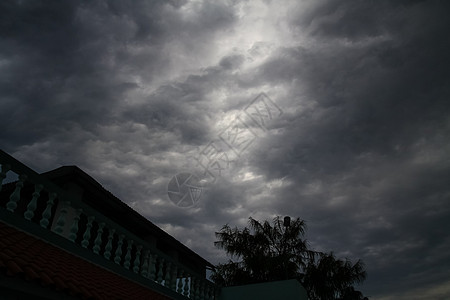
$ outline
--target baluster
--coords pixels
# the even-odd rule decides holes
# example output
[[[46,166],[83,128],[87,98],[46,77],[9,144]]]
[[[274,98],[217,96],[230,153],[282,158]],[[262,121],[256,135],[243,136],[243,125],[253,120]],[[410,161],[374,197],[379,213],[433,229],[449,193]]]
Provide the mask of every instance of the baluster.
[[[76,240],[79,227],[78,224],[79,224],[80,216],[81,212],[82,214],[82,209],[76,209],[75,212],[74,220],[72,226],[70,230],[69,239],[70,240],[73,242]]]
[[[56,193],[50,193],[49,196],[49,200],[47,201],[47,205],[42,215],[42,220],[41,218],[40,223],[41,227],[46,228],[47,228],[48,225],[50,221],[49,220],[51,216],[52,207],[54,204],[54,200],[56,199],[57,195]]]
[[[25,219],[30,220],[34,217],[34,212],[37,206],[37,199],[39,198],[41,190],[43,189],[43,185],[39,184],[36,184],[35,187],[35,191],[33,194],[32,200],[29,203],[27,207],[27,210],[24,214]]]
[[[138,245],[137,247],[136,245],[136,253],[134,262],[133,271],[133,272],[137,273],[139,272],[140,264],[140,259],[142,247],[142,245]]]
[[[197,286],[196,299],[201,300],[201,290],[202,286],[201,286],[202,284],[200,279],[197,279]]]
[[[109,229],[109,232],[108,241],[105,247],[104,256],[105,258],[109,260],[111,255],[112,245],[112,241],[114,236],[115,230],[116,229]]]
[[[149,279],[152,279],[150,280],[155,281],[156,279],[156,261],[157,255],[152,255],[150,252],[149,267]]]
[[[171,282],[171,266],[172,266],[171,262],[167,261],[166,264],[165,276],[164,279],[165,283],[164,285],[169,288],[170,288]]]
[[[118,244],[116,249],[114,261],[116,264],[120,264],[121,259],[122,251],[123,240],[125,236],[122,233],[119,237]]]
[[[211,285],[207,283],[205,286],[205,298],[206,300],[210,300],[212,298],[211,295],[211,287],[212,289]]]
[[[67,212],[67,207],[70,206],[70,201],[63,201],[61,204],[61,208],[59,217],[56,224],[55,231],[56,232],[61,235],[63,233],[65,224],[65,219]]]
[[[191,276],[192,290],[191,289],[192,293],[192,295],[191,293],[193,299],[196,300],[199,298],[198,284],[198,280],[196,278],[192,277]]]
[[[212,299],[212,286],[208,284],[207,283],[206,288],[205,299],[209,300]]]
[[[210,299],[209,294],[209,288],[208,283],[207,285],[205,281],[203,293],[203,297],[205,300],[209,300]]]
[[[211,300],[215,299],[215,294],[214,287],[213,285],[209,285],[209,299]]]
[[[189,275],[188,273],[184,273],[184,276],[187,276],[184,278],[184,282],[183,295],[187,297],[189,296],[190,288],[189,279]]]
[[[17,206],[17,203],[20,199],[20,194],[22,187],[23,189],[24,181],[26,180],[27,176],[25,175],[21,175],[19,176],[19,180],[16,184],[16,185],[14,192],[10,195],[9,202],[6,204],[7,210],[8,210],[13,213]]]
[[[179,278],[177,284],[177,293],[182,294],[183,292],[183,279],[182,281],[184,274],[182,270],[180,270],[179,274]]]
[[[127,269],[129,269],[131,262],[130,264],[131,258],[131,252],[132,246],[134,241],[130,239],[127,244],[127,252],[125,256],[124,267]]]
[[[91,237],[91,229],[93,225],[94,224],[92,224],[95,218],[94,216],[89,216],[88,219],[88,221],[86,225],[86,229],[84,235],[83,234],[83,239],[81,243],[81,245],[83,248],[87,248],[89,244],[89,241]]]
[[[11,169],[11,166],[8,164],[6,164],[1,166],[0,179],[0,192],[2,189],[2,185],[3,181],[6,177],[7,171],[8,173]]]
[[[99,254],[101,243],[102,245],[102,239],[103,229],[105,225],[105,223],[101,222],[103,223],[99,223],[99,227],[97,231],[97,235],[95,240],[94,243],[93,252],[97,254]]]
[[[210,300],[214,299],[213,286],[210,284],[208,284],[207,287],[207,292],[206,299]]]
[[[158,258],[159,262],[158,269],[157,278],[156,278],[158,283],[161,284],[163,280],[163,269],[164,259],[161,257]]]
[[[171,281],[170,288],[175,291],[176,291],[177,277],[177,266],[174,264],[172,264],[171,271]]]
[[[205,299],[204,294],[204,282],[200,280],[199,289],[199,296],[200,300],[204,300]]]
[[[148,278],[149,259],[150,251],[151,250],[146,250],[144,254],[144,260],[141,269],[141,273],[140,273],[144,278]]]
[[[208,298],[206,299],[213,300],[214,298],[214,287],[212,285],[208,285],[208,295],[207,293]]]
[[[195,289],[196,281],[195,283],[195,279],[196,278],[192,277],[190,279],[190,298],[195,300],[196,298]]]

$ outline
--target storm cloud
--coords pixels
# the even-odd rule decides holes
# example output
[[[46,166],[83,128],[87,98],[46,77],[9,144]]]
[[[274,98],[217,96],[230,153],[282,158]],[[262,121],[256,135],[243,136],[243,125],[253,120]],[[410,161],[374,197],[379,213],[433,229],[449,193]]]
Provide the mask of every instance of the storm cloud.
[[[248,218],[271,219],[278,214],[306,219],[308,226],[307,238],[314,249],[335,252],[337,256],[364,260],[369,277],[360,289],[372,299],[447,299],[450,295],[450,239],[447,229],[450,225],[450,78],[449,3],[441,1],[138,1],[1,1],[0,9],[0,147],[36,171],[43,172],[65,165],[77,165],[126,203],[213,263],[224,262],[224,253],[213,247],[214,233],[225,224],[245,226]],[[174,175],[183,172],[200,174],[204,171],[194,158],[212,142],[220,143],[222,132],[241,119],[254,138],[245,150],[237,154],[228,149],[230,160],[215,183],[207,185],[194,207],[182,208],[171,202],[167,194],[167,184]],[[263,128],[250,119],[245,110],[260,93],[265,93],[280,112]]]

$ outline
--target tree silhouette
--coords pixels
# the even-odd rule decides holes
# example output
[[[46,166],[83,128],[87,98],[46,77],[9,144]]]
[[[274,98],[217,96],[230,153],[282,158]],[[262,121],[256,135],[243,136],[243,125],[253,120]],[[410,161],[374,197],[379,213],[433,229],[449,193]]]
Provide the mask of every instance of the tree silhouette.
[[[362,283],[366,277],[366,274],[363,263],[359,260],[353,265],[349,259],[344,260],[338,259],[332,253],[320,253],[318,259],[310,262],[306,268],[304,277],[302,282],[307,291],[310,300],[340,299],[344,300],[358,300],[363,299],[362,293],[358,291],[355,291],[352,285],[356,283]]]
[[[332,252],[327,254],[310,250],[305,237],[306,223],[299,218],[292,220],[276,216],[271,225],[267,220],[262,223],[250,217],[249,226],[241,230],[236,227],[232,229],[228,224],[224,225],[220,231],[215,233],[218,240],[214,244],[218,247],[225,250],[231,258],[227,263],[217,265],[211,278],[218,284],[224,286],[230,286],[296,278],[305,286],[310,300],[321,299],[340,299],[344,300],[357,299],[363,299],[361,293],[353,289],[353,284],[362,282],[366,276],[363,264],[360,260],[354,264],[347,260],[341,260],[336,258]]]

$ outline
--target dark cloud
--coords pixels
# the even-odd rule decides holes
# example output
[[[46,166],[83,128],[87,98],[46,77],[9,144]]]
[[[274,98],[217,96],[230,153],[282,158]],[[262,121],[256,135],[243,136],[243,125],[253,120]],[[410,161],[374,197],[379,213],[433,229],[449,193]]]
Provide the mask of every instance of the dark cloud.
[[[370,277],[361,288],[367,295],[380,299],[424,299],[450,296],[448,265],[450,242],[445,231],[448,226],[450,125],[448,100],[450,96],[450,54],[448,4],[443,1],[288,1],[284,7],[271,2],[229,1],[220,2],[176,1],[53,1],[5,1],[0,4],[0,144],[4,150],[40,172],[64,165],[76,164],[137,210],[214,263],[223,261],[224,254],[213,247],[214,233],[225,224],[245,226],[247,218],[270,219],[277,214],[303,217],[309,224],[308,238],[315,249],[336,252],[338,256],[364,260]],[[251,146],[238,156],[228,149],[232,161],[215,184],[208,186],[197,205],[189,209],[177,207],[167,199],[167,182],[177,173],[190,172],[201,176],[203,171],[193,158],[211,142],[220,142],[219,134],[228,128],[240,116],[257,136]],[[242,112],[260,92],[265,92],[283,112],[262,129]]]
[[[305,218],[311,220],[315,246],[338,250],[343,245],[356,244],[348,255],[365,258],[373,285],[366,290],[371,294],[406,289],[411,283],[429,285],[448,276],[448,272],[434,263],[435,249],[449,247],[440,226],[447,223],[450,210],[442,209],[448,202],[448,124],[449,41],[441,38],[443,29],[449,26],[440,5],[426,3],[386,7],[380,4],[360,2],[351,3],[334,1],[329,6],[316,8],[306,30],[320,43],[320,48],[306,49],[302,47],[282,49],[260,68],[258,77],[268,82],[281,81],[300,91],[295,98],[299,109],[307,103],[313,103],[289,121],[289,125],[280,136],[271,137],[254,152],[252,164],[261,169],[268,179],[286,176],[295,183],[295,191],[284,190],[278,197],[285,207],[297,203]],[[424,279],[425,270],[439,273]],[[312,194],[304,193],[313,188]],[[395,279],[395,284],[387,284]],[[344,246],[343,253],[349,249]]]

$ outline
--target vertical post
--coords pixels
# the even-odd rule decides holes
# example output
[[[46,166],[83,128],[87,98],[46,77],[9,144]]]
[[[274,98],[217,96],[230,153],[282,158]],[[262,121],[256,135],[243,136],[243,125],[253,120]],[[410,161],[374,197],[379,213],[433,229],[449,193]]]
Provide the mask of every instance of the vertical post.
[[[157,277],[156,279],[159,284],[161,284],[163,280],[163,268],[164,262],[162,257],[159,257],[158,262],[159,260],[158,268]]]
[[[180,269],[179,276],[179,277],[177,285],[177,289],[176,291],[180,294],[184,293],[183,292],[183,279],[182,281],[184,274],[185,273],[181,270]]]
[[[70,240],[74,243],[77,237],[78,231],[79,228],[78,225],[80,218],[80,214],[82,213],[82,209],[76,209],[75,212],[74,220],[70,230],[69,239]]]
[[[199,288],[199,294],[200,300],[204,300],[205,298],[205,283],[201,280],[200,279]]]
[[[189,297],[190,288],[189,279],[189,275],[188,273],[184,273],[185,278],[184,279],[184,284],[183,295],[187,297]]]
[[[43,185],[39,184],[36,184],[35,186],[35,190],[33,194],[32,198],[27,207],[27,211],[24,214],[25,219],[30,220],[34,217],[34,212],[37,206],[37,199],[39,198],[41,190],[43,189]]]
[[[107,260],[109,260],[111,255],[112,245],[112,241],[114,236],[115,230],[116,229],[109,229],[109,232],[108,241],[105,247],[104,256]]]
[[[119,237],[117,248],[116,248],[114,261],[116,264],[120,264],[121,259],[122,251],[123,240],[125,236],[122,233]]]
[[[206,299],[213,300],[214,298],[214,286],[212,285],[208,285],[209,289],[208,287],[208,298]]]
[[[0,192],[2,189],[2,185],[3,181],[6,177],[7,172],[11,170],[11,166],[8,164],[3,165],[2,163],[0,174]]]
[[[164,279],[165,283],[164,285],[169,288],[170,288],[171,282],[171,267],[172,265],[170,261],[167,261],[166,264],[165,276]]]
[[[155,281],[156,279],[156,267],[157,259],[156,261],[157,255],[155,254],[150,254],[149,265],[149,279],[152,279],[150,280]]]
[[[199,279],[197,277],[195,281],[196,281],[195,295],[195,299],[200,299],[200,293],[201,283]]]
[[[90,216],[89,215],[88,220],[86,227],[86,230],[83,236],[83,241],[82,239],[81,245],[83,248],[87,248],[89,244],[89,241],[91,237],[91,229],[93,225],[94,224],[92,224],[95,218],[94,216]]]
[[[197,299],[197,280],[193,277],[191,277],[190,284],[191,282],[190,293],[190,297],[195,300]]]
[[[204,299],[205,299],[209,300],[210,298],[210,286],[207,284],[205,284],[204,287]]]
[[[174,264],[172,264],[171,273],[171,279],[170,288],[175,291],[176,291],[177,277],[177,266]]]
[[[148,278],[150,277],[148,275],[149,261],[150,250],[146,250],[144,254],[144,260],[141,269],[141,273],[140,273],[143,277]]]
[[[23,189],[24,181],[26,180],[27,176],[25,175],[20,175],[19,178],[18,182],[16,183],[16,187],[14,191],[10,196],[10,201],[6,204],[7,210],[11,211],[9,212],[14,212],[14,211],[17,207],[17,203],[20,199],[20,194],[22,187]]]
[[[142,245],[138,245],[137,247],[136,245],[136,253],[134,262],[133,271],[134,273],[138,273],[140,268],[140,261],[141,251],[143,247]]]
[[[129,269],[131,262],[131,252],[132,246],[134,241],[130,239],[127,244],[127,251],[125,256],[124,267],[127,269]]]
[[[50,193],[49,196],[49,200],[47,201],[47,205],[42,215],[42,220],[41,218],[40,223],[41,227],[46,228],[47,228],[48,225],[50,221],[49,220],[51,216],[51,213],[52,207],[54,204],[54,200],[56,199],[57,195],[56,193]]]
[[[61,208],[59,217],[56,224],[55,231],[56,232],[61,235],[63,233],[65,224],[65,219],[67,212],[67,207],[70,206],[70,201],[64,201],[61,203],[62,207]]]
[[[99,228],[98,226],[97,234],[96,238],[94,242],[93,252],[97,254],[99,254],[101,243],[102,245],[102,239],[103,229],[105,225],[106,224],[102,222],[100,223],[99,224]]]

